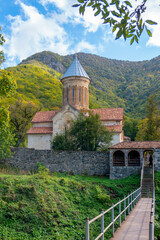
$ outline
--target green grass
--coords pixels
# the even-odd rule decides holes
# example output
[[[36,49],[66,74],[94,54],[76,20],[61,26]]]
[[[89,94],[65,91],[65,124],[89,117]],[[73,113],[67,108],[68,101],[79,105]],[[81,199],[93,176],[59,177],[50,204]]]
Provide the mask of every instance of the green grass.
[[[133,176],[120,180],[110,180],[106,178],[82,176],[76,175],[61,174],[59,173],[49,174],[43,171],[36,174],[24,175],[6,173],[1,170],[0,177],[0,239],[8,240],[12,239],[21,240],[47,240],[51,239],[60,240],[72,240],[70,239],[81,240],[85,238],[85,218],[88,217],[91,219],[101,213],[101,209],[105,210],[110,207],[112,202],[116,202],[119,198],[121,199],[126,195],[139,186],[140,181],[139,176]],[[91,224],[91,239],[94,239],[100,232],[100,222],[98,219],[95,224]],[[105,227],[110,222],[111,216],[109,214],[105,216]],[[110,231],[106,232],[105,239],[110,239],[111,235]]]
[[[156,240],[160,240],[160,172],[156,172],[155,175],[155,194],[156,202],[155,217],[155,238]]]

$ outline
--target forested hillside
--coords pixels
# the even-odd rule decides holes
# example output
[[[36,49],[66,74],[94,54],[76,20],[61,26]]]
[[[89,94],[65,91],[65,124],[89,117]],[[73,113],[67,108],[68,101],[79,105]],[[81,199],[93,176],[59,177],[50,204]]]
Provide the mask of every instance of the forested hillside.
[[[91,79],[90,93],[90,108],[95,107],[96,103],[101,107],[124,107],[126,115],[136,118],[144,118],[145,112],[145,108],[146,102],[149,96],[154,93],[160,96],[160,56],[149,61],[134,62],[114,60],[109,59],[90,54],[82,53],[78,53],[78,58],[82,65],[85,69]],[[50,67],[63,74],[68,67],[71,63],[73,59],[74,55],[61,56],[57,54],[49,52],[42,52],[34,55],[21,62],[24,64],[30,63],[34,60],[41,62],[46,65]]]

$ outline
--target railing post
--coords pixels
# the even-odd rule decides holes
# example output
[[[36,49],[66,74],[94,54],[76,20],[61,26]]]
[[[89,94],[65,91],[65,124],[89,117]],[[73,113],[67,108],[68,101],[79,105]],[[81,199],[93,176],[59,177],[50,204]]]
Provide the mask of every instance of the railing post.
[[[149,224],[149,240],[153,240],[153,223],[151,221]]]
[[[89,218],[86,218],[86,235],[85,240],[89,240]]]
[[[124,221],[126,218],[126,208],[125,210],[126,206],[126,200],[124,196]]]
[[[135,193],[135,206],[137,202],[137,190]]]
[[[121,224],[121,201],[119,204],[119,216],[120,214],[119,219],[119,227]],[[119,200],[120,202],[120,199]]]
[[[128,195],[128,216],[130,211],[129,202],[129,193]]]
[[[133,209],[135,205],[135,193],[133,191]]]
[[[102,237],[100,238],[103,240],[104,240],[104,211],[102,209],[101,214],[102,214],[101,221],[101,233],[103,233]]]
[[[114,204],[112,202],[112,237],[114,234]]]

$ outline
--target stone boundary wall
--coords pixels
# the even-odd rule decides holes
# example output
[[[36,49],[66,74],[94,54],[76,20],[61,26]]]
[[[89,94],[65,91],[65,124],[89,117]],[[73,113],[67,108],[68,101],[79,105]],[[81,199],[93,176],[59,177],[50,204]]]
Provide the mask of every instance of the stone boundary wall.
[[[63,151],[43,150],[39,150],[24,148],[13,148],[12,151],[13,154],[11,158],[6,159],[6,163],[10,166],[18,168],[22,170],[27,170],[31,171],[35,169],[38,163],[42,163],[52,172],[67,172],[77,174],[88,175],[93,176],[91,175],[104,176],[109,175],[109,153],[107,152],[82,151]]]

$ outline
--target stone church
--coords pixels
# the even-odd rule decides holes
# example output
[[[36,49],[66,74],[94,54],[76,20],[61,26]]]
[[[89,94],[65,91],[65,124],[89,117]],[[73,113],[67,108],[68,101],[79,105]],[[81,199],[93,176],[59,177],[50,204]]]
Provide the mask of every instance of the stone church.
[[[27,133],[28,139],[28,148],[41,149],[51,149],[51,142],[54,136],[64,131],[65,127],[69,125],[72,119],[76,119],[78,115],[81,110],[91,111],[100,115],[100,118],[102,122],[109,131],[113,133],[113,139],[111,144],[113,145],[124,141],[124,136],[122,128],[123,127],[124,119],[123,108],[115,108],[93,109],[89,110],[89,89],[90,79],[76,56],[75,56],[74,60],[65,73],[62,78],[61,81],[63,85],[63,107],[58,111],[45,111],[37,112],[33,118],[32,121],[33,126],[29,129]]]

